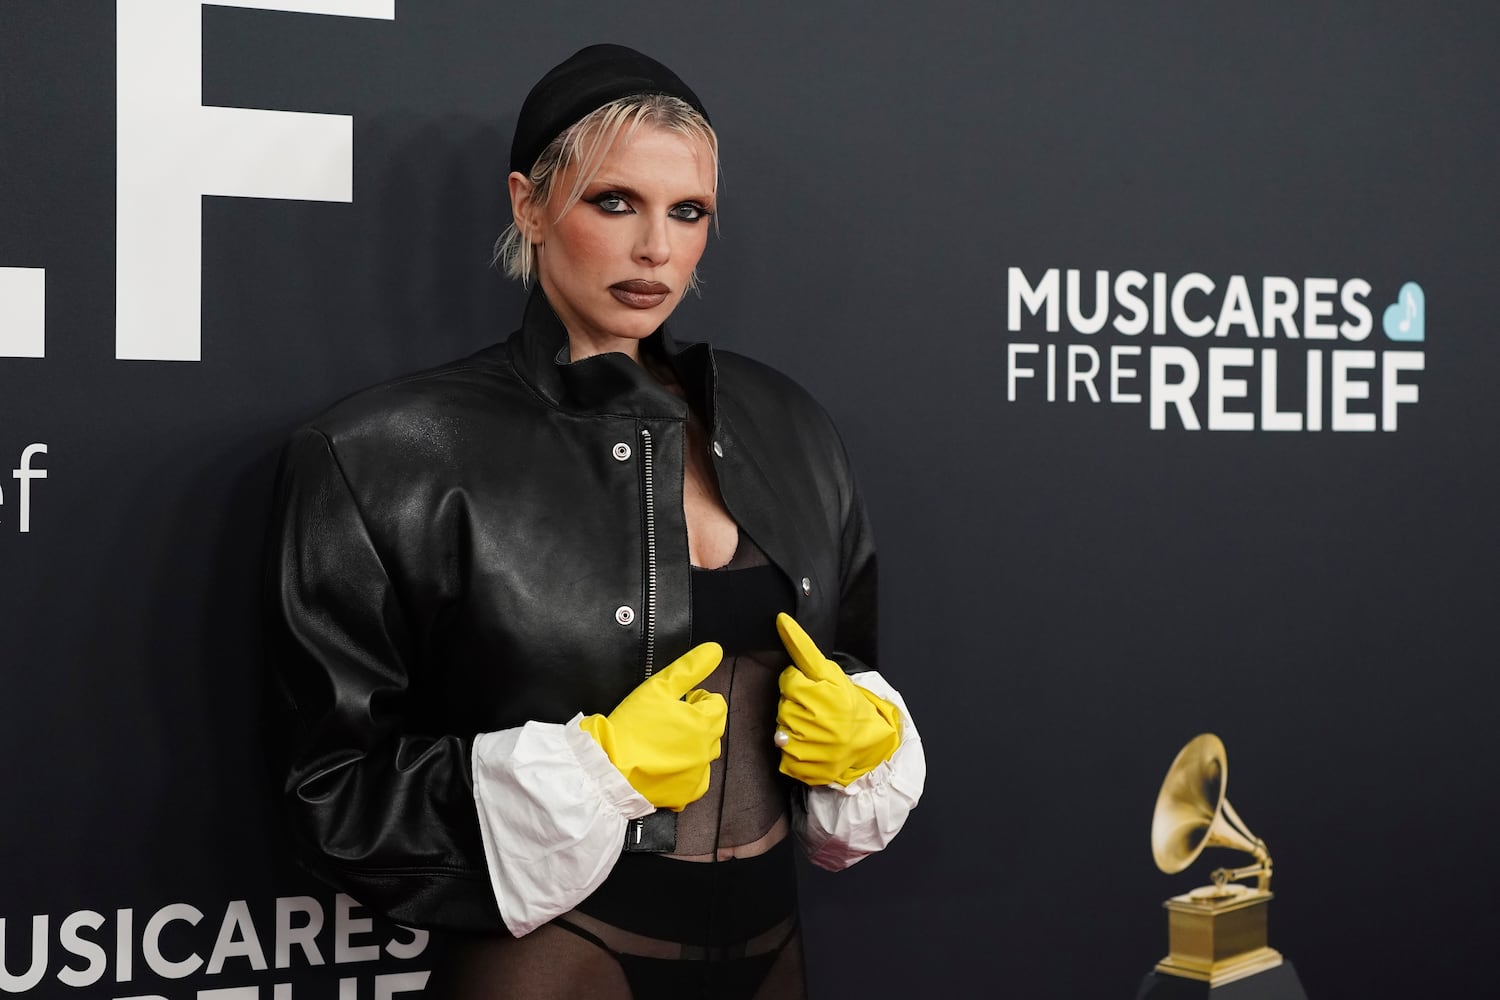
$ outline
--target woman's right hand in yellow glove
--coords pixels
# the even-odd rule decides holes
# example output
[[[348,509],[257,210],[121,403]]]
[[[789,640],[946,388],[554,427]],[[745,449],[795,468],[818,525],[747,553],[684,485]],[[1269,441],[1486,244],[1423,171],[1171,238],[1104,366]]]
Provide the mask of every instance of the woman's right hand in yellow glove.
[[[582,719],[579,723],[599,744],[632,786],[655,807],[678,811],[707,792],[710,762],[720,757],[720,742],[726,726],[727,704],[721,695],[696,688],[722,662],[722,647],[712,642],[700,644],[643,682],[607,716],[597,714]]]

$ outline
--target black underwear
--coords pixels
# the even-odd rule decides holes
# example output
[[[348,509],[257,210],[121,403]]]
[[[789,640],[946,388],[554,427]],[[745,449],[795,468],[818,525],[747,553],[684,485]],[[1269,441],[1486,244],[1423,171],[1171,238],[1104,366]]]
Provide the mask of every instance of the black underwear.
[[[596,892],[571,914],[552,923],[612,954],[635,997],[664,998],[712,997],[718,1000],[749,1000],[760,995],[769,973],[797,934],[795,873],[790,837],[758,856],[715,862],[689,862],[652,855],[623,855],[607,883],[607,891]],[[786,986],[801,987],[800,959],[794,975],[788,970]],[[704,909],[682,906],[685,900],[707,901]]]
[[[559,918],[554,924],[569,931],[611,953],[619,965],[633,996],[639,998],[682,998],[703,997],[718,1000],[755,1000],[781,954],[796,933],[795,923],[772,951],[761,954],[736,956],[715,954],[695,959],[669,959],[638,956],[614,951],[600,938],[568,921]]]

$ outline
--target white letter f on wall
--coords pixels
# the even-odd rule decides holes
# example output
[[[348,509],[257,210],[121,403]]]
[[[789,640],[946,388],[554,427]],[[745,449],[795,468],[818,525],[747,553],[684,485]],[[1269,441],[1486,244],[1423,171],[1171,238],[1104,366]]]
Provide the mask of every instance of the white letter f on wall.
[[[393,0],[117,0],[118,100],[116,355],[119,359],[198,361],[201,355],[202,195],[208,195],[352,202],[352,119],[348,116],[202,106],[202,5],[209,5],[394,20]]]

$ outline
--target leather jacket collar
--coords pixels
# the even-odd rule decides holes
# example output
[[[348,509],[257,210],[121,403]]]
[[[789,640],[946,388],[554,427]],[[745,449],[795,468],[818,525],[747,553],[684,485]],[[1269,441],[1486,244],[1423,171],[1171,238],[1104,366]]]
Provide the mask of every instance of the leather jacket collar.
[[[684,399],[666,390],[643,365],[618,352],[599,354],[574,362],[568,359],[568,335],[538,284],[530,296],[520,328],[507,341],[512,361],[523,380],[549,405],[567,411],[629,415],[647,418],[686,419],[688,410]],[[707,343],[676,344],[663,324],[641,344],[642,352],[662,360],[673,370],[695,410],[713,427],[715,376],[712,352]]]

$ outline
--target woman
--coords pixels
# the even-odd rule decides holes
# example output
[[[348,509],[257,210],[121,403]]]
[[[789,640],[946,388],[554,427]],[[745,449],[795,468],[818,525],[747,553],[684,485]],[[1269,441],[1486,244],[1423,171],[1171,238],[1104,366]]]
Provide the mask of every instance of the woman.
[[[517,123],[508,181],[515,223],[497,249],[509,273],[537,284],[518,332],[476,356],[351,396],[294,434],[283,460],[268,572],[271,643],[286,797],[305,860],[324,878],[401,923],[458,931],[428,995],[460,997],[797,997],[804,989],[789,832],[797,832],[816,864],[841,869],[887,844],[919,797],[925,769],[920,741],[898,694],[875,673],[875,554],[842,447],[824,412],[785,377],[739,356],[674,343],[662,325],[693,281],[716,201],[717,142],[699,98],[665,66],[622,46],[590,46],[551,70],[529,94]]]

